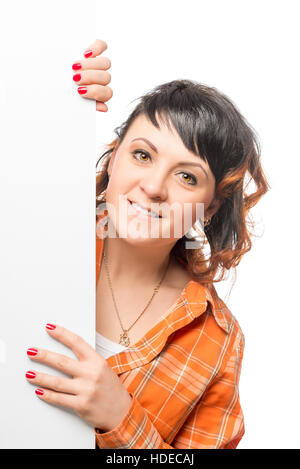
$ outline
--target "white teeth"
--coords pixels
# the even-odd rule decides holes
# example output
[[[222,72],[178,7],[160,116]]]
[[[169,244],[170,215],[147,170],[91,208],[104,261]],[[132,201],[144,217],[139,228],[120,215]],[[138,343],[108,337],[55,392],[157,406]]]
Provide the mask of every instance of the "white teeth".
[[[159,218],[159,215],[158,215],[151,211],[149,212],[148,210],[144,209],[138,205],[136,203],[132,202],[132,206],[137,210],[149,216],[156,217],[154,218]]]

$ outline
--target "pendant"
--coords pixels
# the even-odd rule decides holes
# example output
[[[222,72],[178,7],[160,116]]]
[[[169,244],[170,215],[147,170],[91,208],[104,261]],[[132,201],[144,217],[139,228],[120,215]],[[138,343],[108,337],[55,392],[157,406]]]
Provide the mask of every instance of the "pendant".
[[[121,334],[120,335],[120,339],[119,344],[126,346],[128,346],[130,344],[130,340],[128,336],[126,331],[125,331]]]

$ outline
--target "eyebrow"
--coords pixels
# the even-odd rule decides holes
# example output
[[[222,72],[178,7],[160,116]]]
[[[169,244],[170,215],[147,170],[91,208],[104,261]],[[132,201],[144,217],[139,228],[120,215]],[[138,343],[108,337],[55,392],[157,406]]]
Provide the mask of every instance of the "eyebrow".
[[[202,163],[196,163],[184,161],[182,161],[177,164],[179,165],[196,166],[201,167],[205,174],[207,179],[208,179],[208,175],[206,170],[205,169],[201,164]],[[154,144],[149,141],[148,139],[141,137],[136,137],[138,138],[134,138],[131,142],[138,140],[142,140],[149,145],[150,148],[156,153],[158,153],[158,151]]]

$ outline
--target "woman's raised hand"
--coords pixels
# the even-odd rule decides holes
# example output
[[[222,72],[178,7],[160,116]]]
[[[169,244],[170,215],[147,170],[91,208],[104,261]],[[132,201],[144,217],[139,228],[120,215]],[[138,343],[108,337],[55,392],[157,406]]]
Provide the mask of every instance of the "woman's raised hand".
[[[100,39],[96,39],[84,52],[85,59],[76,61],[72,66],[74,72],[73,79],[78,86],[77,90],[80,95],[85,98],[96,100],[96,110],[98,111],[107,112],[108,110],[106,103],[113,95],[113,91],[108,85],[111,80],[111,74],[107,71],[111,66],[110,59],[101,55],[107,48],[106,42]]]

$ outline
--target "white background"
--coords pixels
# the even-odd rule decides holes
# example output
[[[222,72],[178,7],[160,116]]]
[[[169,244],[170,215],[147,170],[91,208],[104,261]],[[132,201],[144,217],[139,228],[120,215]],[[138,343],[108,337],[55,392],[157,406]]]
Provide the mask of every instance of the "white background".
[[[193,79],[217,88],[229,96],[258,133],[262,148],[262,162],[271,190],[252,211],[260,238],[253,239],[253,248],[242,260],[237,269],[237,279],[229,297],[230,281],[217,285],[218,291],[238,320],[247,339],[240,383],[240,398],[245,417],[246,434],[237,448],[299,448],[299,389],[298,366],[299,349],[298,262],[297,203],[299,160],[299,65],[298,1],[170,1],[97,1],[81,2],[19,2],[5,5],[6,15],[1,15],[0,105],[8,114],[1,113],[1,208],[1,287],[0,307],[2,323],[0,338],[10,339],[8,345],[0,341],[1,367],[1,431],[7,431],[5,447],[14,446],[19,439],[25,447],[31,447],[41,433],[37,426],[43,414],[43,428],[52,433],[48,446],[57,447],[55,428],[63,424],[73,429],[72,439],[66,431],[67,445],[92,446],[87,427],[73,424],[73,415],[68,421],[64,413],[41,405],[22,376],[28,363],[19,361],[27,346],[46,344],[42,327],[45,321],[55,322],[63,317],[65,325],[93,341],[93,314],[81,314],[93,309],[94,252],[90,237],[93,231],[94,196],[93,166],[104,145],[115,137],[113,129],[122,123],[136,103],[129,103],[158,84],[178,78]],[[108,103],[109,113],[98,113],[94,119],[94,104],[75,95],[71,66],[74,61],[80,59],[84,49],[97,37],[106,41],[109,48],[103,53],[111,59],[113,97]],[[93,146],[95,118],[97,127],[96,151]],[[22,428],[22,439],[16,432]],[[41,446],[46,435],[39,439]]]

